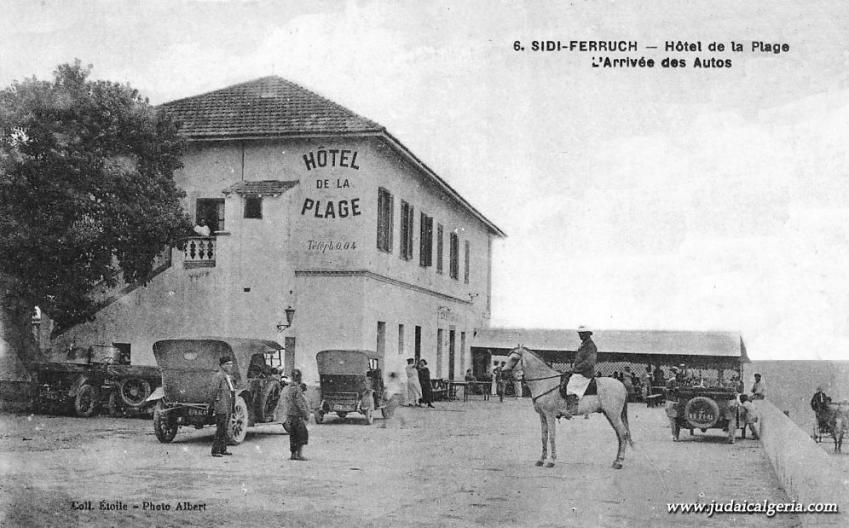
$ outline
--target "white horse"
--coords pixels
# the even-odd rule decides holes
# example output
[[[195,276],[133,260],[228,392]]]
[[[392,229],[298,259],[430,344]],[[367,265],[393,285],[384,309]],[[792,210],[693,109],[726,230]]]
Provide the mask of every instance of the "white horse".
[[[559,392],[561,373],[550,367],[532,351],[520,345],[509,352],[509,356],[503,371],[518,370],[523,371],[523,380],[529,387],[534,408],[540,417],[541,427],[542,453],[540,459],[536,462],[536,466],[554,467],[556,458],[556,416],[566,413],[566,402]],[[579,402],[578,414],[602,412],[616,432],[619,444],[617,456],[613,463],[614,468],[621,469],[627,442],[633,447],[627,416],[627,392],[625,386],[616,379],[607,377],[596,378],[597,395],[583,396]],[[549,442],[551,449],[550,461],[546,462]]]

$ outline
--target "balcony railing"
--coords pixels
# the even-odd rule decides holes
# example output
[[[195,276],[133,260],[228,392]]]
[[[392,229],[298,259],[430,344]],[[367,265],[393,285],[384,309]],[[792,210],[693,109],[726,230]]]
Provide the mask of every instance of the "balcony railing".
[[[186,241],[184,252],[184,268],[192,268],[215,267],[215,237],[189,237]]]

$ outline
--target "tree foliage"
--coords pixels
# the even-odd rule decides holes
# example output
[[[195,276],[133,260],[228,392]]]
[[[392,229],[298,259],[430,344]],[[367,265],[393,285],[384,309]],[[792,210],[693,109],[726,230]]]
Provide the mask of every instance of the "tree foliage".
[[[172,173],[181,166],[182,143],[172,119],[152,106],[128,85],[88,79],[91,70],[76,63],[57,66],[52,82],[33,78],[14,83],[0,93],[0,270],[7,292],[30,306],[39,306],[63,327],[90,317],[95,307],[90,293],[96,284],[115,285],[122,275],[125,282],[143,281],[150,274],[155,256],[167,247],[176,245],[192,226],[179,201],[185,195],[175,184]]]

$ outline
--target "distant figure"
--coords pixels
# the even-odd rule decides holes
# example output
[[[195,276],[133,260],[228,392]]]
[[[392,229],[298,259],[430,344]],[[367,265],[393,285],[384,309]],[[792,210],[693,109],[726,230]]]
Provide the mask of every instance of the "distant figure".
[[[827,422],[828,414],[827,416],[828,403],[830,399],[823,391],[822,387],[818,386],[816,391],[811,400],[810,405],[816,416],[818,426],[821,431],[827,428]]]
[[[664,385],[665,381],[665,375],[661,367],[659,365],[655,367],[653,374],[653,382],[652,384],[656,386],[660,386]]]
[[[514,396],[518,398],[523,397],[523,393],[522,380],[519,376],[520,372],[514,371],[512,373],[514,389]]]
[[[396,416],[396,412],[401,403],[402,398],[405,398],[407,390],[402,384],[401,380],[396,372],[389,372],[386,386],[384,390],[383,397],[385,404],[384,410],[386,419],[381,423],[380,427],[385,428]],[[405,420],[399,413],[397,417],[401,427],[405,425]]]
[[[498,395],[501,403],[503,400],[505,389],[504,378],[504,374],[503,370],[506,365],[506,362],[502,361],[498,367],[496,373],[496,391]]]
[[[418,369],[418,374],[422,395],[420,402],[427,405],[430,409],[435,407],[432,405],[433,395],[429,369],[428,369],[426,359],[420,359]]]
[[[755,373],[754,375],[755,381],[751,389],[752,396],[752,400],[763,400],[765,397],[765,387],[761,374]]]
[[[303,461],[307,459],[303,457],[302,449],[304,445],[308,445],[308,432],[305,421],[309,419],[310,411],[305,396],[302,390],[302,373],[298,368],[292,371],[292,382],[283,389],[283,397],[287,415],[287,422],[289,434],[290,448],[290,460]]]
[[[230,357],[222,356],[219,360],[219,370],[213,375],[210,405],[214,410],[216,425],[216,430],[213,441],[211,453],[213,457],[219,457],[233,455],[227,449],[227,441],[226,434],[233,411],[235,393],[231,375],[234,365],[233,361]]]
[[[643,400],[646,401],[647,397],[651,394],[652,379],[651,372],[651,367],[647,365],[645,373],[643,373],[640,379],[641,381],[641,387]]]
[[[419,378],[418,370],[416,367],[414,358],[407,358],[407,365],[405,369],[407,378],[407,387],[406,406],[419,406],[421,397],[422,399],[422,390]]]
[[[758,439],[759,437],[757,432],[754,427],[754,425],[758,420],[755,409],[747,395],[744,394],[740,396],[740,400],[744,414],[744,434],[746,426],[750,429],[753,439]]]
[[[464,381],[468,384],[465,390],[467,390],[469,394],[479,394],[478,388],[475,382],[477,381],[470,367],[466,372],[464,377]]]
[[[497,381],[498,373],[497,375],[498,366],[498,362],[494,360],[491,378],[491,396],[497,395]]]
[[[208,237],[211,235],[211,231],[205,219],[201,218],[198,223],[194,228],[194,232],[198,235],[204,237]]]

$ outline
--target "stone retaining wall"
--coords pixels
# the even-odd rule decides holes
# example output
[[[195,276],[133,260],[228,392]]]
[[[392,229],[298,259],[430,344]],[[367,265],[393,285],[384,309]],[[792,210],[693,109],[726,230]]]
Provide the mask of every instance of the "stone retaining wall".
[[[801,429],[768,400],[756,401],[759,414],[759,429],[761,442],[777,476],[782,483],[788,496],[803,504],[819,502],[837,503],[841,511],[840,515],[830,514],[804,514],[798,515],[804,526],[849,526],[849,517],[844,510],[849,507],[849,475],[841,475],[835,470],[829,455],[812,440],[808,434]]]

